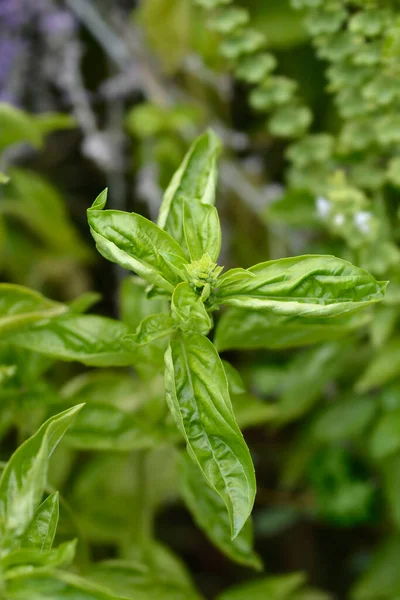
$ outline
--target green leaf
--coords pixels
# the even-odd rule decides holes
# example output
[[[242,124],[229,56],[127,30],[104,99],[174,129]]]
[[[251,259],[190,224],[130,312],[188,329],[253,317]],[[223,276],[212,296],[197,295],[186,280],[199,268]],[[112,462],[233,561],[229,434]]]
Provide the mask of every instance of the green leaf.
[[[155,51],[166,71],[172,73],[176,71],[184,58],[190,50],[191,34],[191,12],[190,8],[191,4],[188,0],[148,0],[147,2],[140,5],[138,11],[138,15],[140,22],[151,45],[151,49]]]
[[[156,415],[152,419],[147,410],[137,410],[133,412],[119,408],[110,404],[91,402],[86,405],[85,409],[77,419],[66,436],[66,442],[74,448],[85,450],[131,451],[152,448],[177,436],[176,429],[167,428],[163,423],[157,423]]]
[[[57,547],[51,550],[39,550],[35,548],[23,549],[17,550],[6,555],[0,562],[0,566],[6,573],[6,577],[13,577],[20,572],[21,568],[25,570],[41,567],[52,568],[64,566],[69,566],[73,561],[76,549],[77,540],[73,540],[64,543]]]
[[[274,70],[277,65],[277,60],[272,54],[264,52],[256,55],[245,56],[240,59],[236,68],[235,73],[236,77],[252,84],[259,83],[270,73]]]
[[[200,470],[187,455],[182,455],[180,463],[180,479],[182,496],[196,523],[216,546],[232,560],[238,563],[258,570],[262,570],[262,562],[253,549],[253,536],[251,519],[247,520],[243,528],[235,539],[231,540],[231,524],[223,501],[219,495],[206,483]]]
[[[398,566],[397,560],[400,550],[400,537],[397,535],[390,538],[383,543],[373,557],[371,563],[353,588],[350,596],[352,600],[377,600],[378,598],[384,600],[395,600],[398,596],[398,591],[400,587],[400,572]]]
[[[66,306],[52,301],[46,298],[39,293],[19,285],[0,283],[0,332],[2,335],[9,334],[34,324],[38,321],[51,318],[61,314],[67,310]]]
[[[255,310],[239,309],[234,308],[225,312],[217,325],[214,342],[219,351],[236,349],[272,348],[270,349],[297,347],[325,341],[339,339],[348,335],[353,331],[371,322],[371,315],[366,312],[338,317],[321,317],[287,316],[274,314],[270,309]]]
[[[175,322],[171,316],[165,313],[161,313],[148,316],[140,323],[135,334],[130,334],[125,336],[124,340],[130,341],[139,345],[145,345],[160,338],[162,338],[173,333],[176,328]],[[178,287],[186,284],[182,283],[177,286]]]
[[[35,515],[36,510],[40,502],[46,482],[48,462],[57,445],[83,405],[79,405],[52,417],[44,423],[37,433],[21,445],[12,456],[5,469],[0,480],[0,537],[3,550],[14,544],[19,536],[23,536]]]
[[[109,590],[119,597],[129,600],[147,600],[151,599],[158,600],[200,600],[199,596],[190,583],[179,572],[179,579],[175,578],[175,573],[171,572],[175,566],[170,559],[166,565],[161,564],[166,561],[160,552],[160,546],[155,545],[149,548],[154,563],[150,565],[119,560],[104,561],[92,567],[89,576],[93,582],[97,583]],[[169,569],[164,571],[165,566]]]
[[[3,185],[7,184],[10,180],[10,178],[2,172],[0,172],[0,184]]]
[[[257,309],[268,308],[276,314],[292,316],[336,316],[350,311],[354,312],[382,299],[387,283],[378,282],[366,271],[357,267],[346,261],[332,256],[306,255],[297,257],[281,259],[258,264],[249,269],[234,269],[219,278],[219,288],[216,295],[219,302],[245,308]]]
[[[42,136],[39,128],[35,122],[34,118],[23,111],[11,105],[4,103],[0,103],[0,152],[6,147],[17,143],[26,142],[38,149],[42,144]]]
[[[255,396],[245,393],[246,394],[234,395],[232,397],[232,403],[236,420],[240,428],[244,429],[258,426],[275,421],[278,415],[276,404],[269,403],[261,400]]]
[[[400,369],[400,337],[396,337],[391,340],[383,347],[379,349],[363,374],[357,383],[357,391],[364,392],[383,385],[397,377]]]
[[[249,21],[250,17],[249,13],[245,8],[230,7],[218,13],[210,18],[208,22],[208,26],[210,29],[222,34],[228,34],[238,29]]]
[[[23,537],[21,543],[21,548],[35,548],[41,551],[50,550],[53,544],[59,519],[59,494],[56,492],[47,497],[45,501],[39,506],[33,519]]]
[[[23,574],[8,581],[7,584],[7,596],[12,600],[125,600],[113,595],[107,590],[95,584],[73,574],[60,571],[53,573],[31,573]]]
[[[34,116],[35,123],[42,135],[47,135],[55,131],[64,130],[68,130],[73,129],[79,127],[76,119],[73,115],[61,113],[51,112],[46,112]]]
[[[183,204],[183,225],[185,240],[191,261],[200,260],[204,254],[208,254],[214,263],[217,261],[220,252],[221,244],[221,229],[217,209],[213,206],[196,202],[189,203],[182,200]]]
[[[396,409],[384,414],[377,423],[372,433],[370,440],[370,449],[374,458],[380,459],[396,452],[400,449],[400,409]]]
[[[0,213],[11,216],[21,222],[48,247],[55,253],[59,255],[66,255],[81,260],[86,260],[91,256],[91,252],[81,239],[71,221],[68,214],[65,201],[57,189],[48,181],[37,173],[26,169],[18,168],[10,169],[11,182],[4,193],[0,209]]]
[[[305,581],[305,576],[301,573],[293,573],[286,575],[272,576],[257,580],[229,589],[218,596],[217,600],[281,600],[294,600],[299,592]]]
[[[352,394],[345,400],[336,402],[323,410],[316,418],[312,426],[312,435],[317,441],[326,442],[331,442],[352,439],[361,435],[372,421],[377,409],[376,401],[372,398],[368,397],[357,397]]]
[[[178,427],[185,439],[190,457],[197,463],[206,479],[214,490],[221,496],[227,508],[231,523],[232,538],[235,538],[243,527],[252,509],[255,493],[255,484],[254,469],[249,452],[236,422],[229,396],[228,385],[223,365],[212,343],[204,336],[197,334],[191,334],[172,341],[165,355],[166,365],[166,384],[167,402]]]
[[[173,240],[167,232],[163,231],[156,225],[140,215],[113,210],[103,210],[107,199],[107,189],[98,197],[88,211],[88,221],[99,252],[107,259],[135,272],[148,281],[170,292],[176,284],[185,279],[183,268],[187,261],[182,250],[177,242]]]
[[[189,209],[189,214],[193,211],[193,220],[199,213],[195,211],[198,204],[213,205],[215,201],[215,193],[217,174],[217,161],[221,147],[220,141],[213,132],[210,130],[195,140],[185,156],[179,168],[174,175],[165,193],[159,214],[158,223],[159,227],[166,230],[178,243],[185,251],[184,212],[184,205]],[[211,211],[204,210],[201,214],[203,222],[206,214],[208,219],[214,219],[209,223],[215,227],[215,215],[210,217]],[[203,240],[212,239],[207,233]],[[196,221],[194,226],[199,227]],[[206,243],[200,239],[200,243]],[[202,232],[198,232],[199,237]]]
[[[296,190],[288,190],[283,196],[270,204],[265,211],[265,217],[267,222],[273,222],[282,223],[296,227],[305,227],[309,228],[318,224],[318,216],[316,210],[316,204],[315,195],[308,191]]]
[[[141,278],[134,276],[129,276],[124,279],[121,285],[119,296],[119,309],[122,319],[132,330],[136,330],[142,321],[148,316],[166,311],[168,307],[165,298],[158,296],[151,298],[147,297],[147,292],[148,284]]]
[[[81,314],[86,312],[101,300],[101,294],[93,291],[88,291],[75,298],[71,301],[68,304],[70,311],[74,313]]]
[[[318,399],[326,385],[348,365],[355,348],[342,342],[330,342],[303,352],[295,357],[289,367],[283,382],[283,388],[280,394],[277,410],[277,417],[279,422],[287,422],[299,418],[307,412]]]
[[[9,336],[7,340],[14,345],[41,353],[54,359],[69,361],[78,361],[91,366],[115,366],[132,365],[135,360],[135,349],[129,342],[124,341],[124,337],[131,333],[130,329],[122,323],[114,320],[98,316],[69,314],[43,324],[38,325],[25,332]]]
[[[208,314],[203,302],[200,298],[188,283],[182,281],[175,289],[172,297],[171,306],[171,313],[173,317],[183,331],[191,331],[199,333],[206,334],[210,331],[212,324],[211,318]]]
[[[232,61],[236,60],[242,56],[256,52],[266,46],[266,39],[264,34],[256,30],[247,27],[244,29],[234,33],[222,40],[220,47],[220,52],[223,57]]]

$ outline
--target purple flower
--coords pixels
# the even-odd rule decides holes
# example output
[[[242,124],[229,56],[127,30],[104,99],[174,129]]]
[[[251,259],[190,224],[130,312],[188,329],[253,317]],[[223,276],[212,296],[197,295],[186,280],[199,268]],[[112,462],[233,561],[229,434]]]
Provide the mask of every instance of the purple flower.
[[[49,35],[67,35],[73,33],[76,28],[76,21],[72,14],[66,10],[59,10],[46,13],[44,13],[40,21],[40,27],[42,32]]]

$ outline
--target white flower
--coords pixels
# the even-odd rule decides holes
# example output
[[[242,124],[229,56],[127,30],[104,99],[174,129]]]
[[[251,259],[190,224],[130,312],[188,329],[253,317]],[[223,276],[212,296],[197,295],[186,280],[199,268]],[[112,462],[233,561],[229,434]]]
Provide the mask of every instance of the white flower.
[[[320,196],[316,198],[316,206],[318,214],[322,219],[326,219],[330,213],[331,212],[332,206],[329,200],[324,197]]]
[[[361,211],[357,213],[356,213],[354,217],[354,222],[359,231],[365,234],[371,233],[370,232],[370,220],[372,217],[372,213],[365,211]]]
[[[335,225],[337,226],[341,226],[343,225],[345,221],[345,217],[344,214],[340,213],[339,213],[335,215],[333,220]]]

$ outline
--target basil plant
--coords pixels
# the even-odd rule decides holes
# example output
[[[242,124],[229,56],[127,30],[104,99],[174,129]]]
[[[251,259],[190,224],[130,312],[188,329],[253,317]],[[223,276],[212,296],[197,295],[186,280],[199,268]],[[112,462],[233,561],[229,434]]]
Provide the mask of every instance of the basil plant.
[[[230,397],[233,369],[219,357],[218,350],[235,347],[235,338],[241,337],[241,347],[258,347],[262,336],[276,336],[275,347],[285,346],[289,338],[305,343],[338,337],[354,325],[354,314],[383,298],[387,282],[378,282],[368,272],[334,256],[308,255],[267,261],[248,268],[235,268],[225,271],[218,263],[221,247],[221,230],[217,211],[215,207],[218,157],[221,143],[212,131],[208,131],[193,143],[165,193],[156,224],[138,214],[106,209],[107,191],[101,193],[88,211],[88,222],[98,250],[105,258],[135,273],[146,282],[149,301],[158,295],[165,300],[166,309],[143,319],[135,332],[125,333],[121,342],[124,346],[139,350],[163,341],[165,345],[165,394],[170,413],[186,445],[188,458],[183,462],[186,481],[191,482],[185,495],[189,506],[198,500],[197,493],[214,508],[218,526],[227,527],[232,540],[251,524],[249,520],[256,492],[256,480],[251,456],[236,420]],[[219,321],[213,342],[212,333],[217,314],[226,307],[230,307]]]

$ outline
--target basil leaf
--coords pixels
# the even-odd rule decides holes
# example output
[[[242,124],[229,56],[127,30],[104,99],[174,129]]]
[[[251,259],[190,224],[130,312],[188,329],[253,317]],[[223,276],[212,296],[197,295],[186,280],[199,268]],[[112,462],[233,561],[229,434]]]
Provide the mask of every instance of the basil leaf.
[[[183,282],[176,287],[172,296],[171,305],[171,313],[173,317],[183,331],[193,331],[199,333],[207,334],[210,330],[212,326],[212,321],[201,299],[191,287],[189,283]]]
[[[349,314],[337,317],[314,317],[278,315],[268,309],[254,310],[235,308],[231,308],[224,313],[218,323],[215,334],[214,342],[218,350],[268,348],[272,349],[298,347],[324,341],[336,340],[367,324],[371,321],[372,316],[367,310],[361,313]]]
[[[0,334],[5,334],[22,329],[38,321],[56,316],[68,310],[67,307],[61,304],[49,300],[37,292],[18,285],[1,283],[0,286]]]
[[[47,497],[45,501],[39,506],[33,519],[24,535],[21,544],[22,548],[35,548],[41,551],[50,550],[53,544],[59,517],[59,494],[56,492]]]
[[[35,121],[34,117],[19,109],[7,103],[1,102],[0,105],[0,151],[10,145],[23,142],[28,143],[38,149],[42,144],[42,136],[40,130]]]
[[[359,380],[356,387],[358,391],[363,392],[368,391],[374,388],[381,386],[398,377],[400,366],[400,337],[396,336],[386,343],[383,348],[379,348]]]
[[[386,286],[386,282],[377,282],[372,275],[346,261],[332,256],[306,255],[293,258],[287,258],[261,263],[249,269],[234,269],[219,278],[219,289],[216,295],[219,302],[246,308],[257,309],[268,308],[276,314],[292,316],[336,316],[351,311],[359,310],[370,304],[383,299]]]
[[[233,588],[229,589],[218,596],[216,600],[268,600],[293,600],[300,597],[301,589],[305,580],[305,576],[301,573],[291,573],[286,575],[271,576],[258,580],[249,582]]]
[[[92,581],[103,586],[118,596],[127,600],[200,600],[200,597],[194,588],[182,565],[178,561],[171,552],[167,553],[161,545],[153,543],[149,548],[149,554],[151,558],[150,564],[139,562],[137,563],[119,560],[104,561],[92,567],[89,576]]]
[[[232,395],[232,403],[237,423],[242,430],[248,428],[261,425],[276,420],[278,413],[276,405],[262,400],[250,394],[242,393],[241,395]]]
[[[15,544],[17,538],[23,535],[33,519],[43,493],[47,475],[48,461],[56,447],[77,414],[81,409],[83,405],[79,405],[52,417],[42,425],[38,432],[21,445],[12,456],[5,469],[0,480],[0,545],[7,549],[10,543]]]
[[[196,523],[216,546],[233,561],[257,570],[262,570],[262,562],[253,549],[253,536],[251,518],[247,520],[243,528],[235,539],[231,540],[231,527],[228,514],[222,499],[204,480],[202,473],[188,456],[182,455],[180,463],[180,474],[181,494]]]
[[[89,450],[131,451],[150,448],[176,437],[177,431],[158,422],[145,411],[128,412],[109,404],[91,402],[86,405],[85,410],[77,419],[69,431],[66,438],[67,443],[76,449]]]
[[[175,322],[171,316],[165,313],[161,313],[148,316],[140,323],[135,334],[128,334],[124,339],[139,345],[144,345],[173,333],[176,327]]]
[[[128,325],[134,332],[143,320],[143,319],[151,315],[166,312],[168,307],[165,298],[158,297],[150,298],[147,295],[148,284],[142,279],[136,276],[130,276],[125,278],[122,282],[119,293],[119,310],[122,321]]]
[[[87,212],[89,225],[98,250],[105,258],[135,272],[146,280],[165,290],[172,292],[175,285],[180,281],[185,280],[184,267],[187,261],[183,252],[179,245],[169,234],[147,219],[140,215],[113,210],[103,210],[107,199],[107,190],[104,190],[98,197]]]
[[[13,577],[21,568],[30,569],[41,567],[51,568],[63,566],[69,566],[72,562],[75,555],[77,540],[61,543],[58,547],[51,550],[40,550],[32,548],[16,550],[7,555],[0,560],[0,566],[6,573],[6,577]]]
[[[183,202],[183,226],[186,245],[188,249],[189,255],[192,261],[200,260],[204,254],[208,254],[213,262],[216,262],[220,253],[221,245],[221,229],[217,210],[214,206],[193,202],[191,204]]]
[[[197,214],[194,207],[196,204],[213,205],[215,201],[215,191],[217,175],[217,160],[221,146],[219,138],[210,130],[195,140],[184,158],[182,163],[174,175],[165,193],[159,214],[158,223],[159,227],[166,230],[178,243],[185,250],[186,256],[190,256],[185,244],[184,219],[184,207],[188,206],[189,210],[193,209],[193,220]],[[204,236],[199,230],[199,224],[194,221],[193,225],[196,230],[197,243],[202,243],[198,236]],[[192,252],[194,249],[191,243]],[[203,214],[207,213],[206,209]],[[208,233],[205,238],[209,237]]]
[[[355,351],[354,345],[342,342],[332,342],[308,349],[297,355],[290,364],[285,375],[277,407],[277,418],[280,423],[286,423],[298,418],[307,413],[320,396],[325,387],[348,366]]]
[[[10,336],[7,341],[17,346],[41,353],[54,359],[69,361],[78,361],[91,366],[114,366],[131,365],[135,359],[134,348],[122,339],[131,332],[123,323],[107,318],[97,316],[69,314],[44,324],[35,326],[28,331]]]
[[[400,447],[400,409],[398,408],[382,415],[375,426],[370,439],[370,450],[373,457],[377,459],[382,459],[399,451]]]
[[[188,334],[171,342],[165,356],[166,364],[166,386],[167,402],[178,427],[185,439],[190,457],[197,463],[206,479],[224,501],[230,517],[232,537],[235,538],[243,527],[252,509],[256,489],[255,482],[254,469],[249,452],[235,419],[229,395],[227,379],[222,363],[212,343],[205,337],[199,334]]]
[[[7,581],[7,596],[12,600],[125,600],[113,595],[107,590],[93,583],[73,574],[60,571],[52,573],[43,572],[23,573],[16,577]]]

